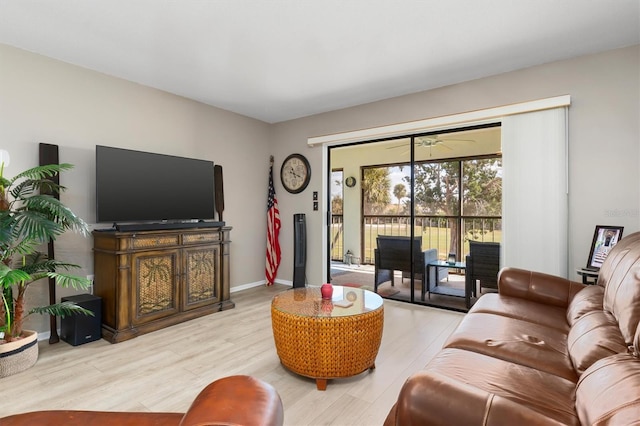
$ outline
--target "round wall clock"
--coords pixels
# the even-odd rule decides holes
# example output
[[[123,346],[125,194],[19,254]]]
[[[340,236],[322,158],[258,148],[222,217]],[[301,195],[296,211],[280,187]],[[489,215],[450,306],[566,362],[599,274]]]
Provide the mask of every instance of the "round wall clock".
[[[355,177],[351,176],[349,177],[347,177],[345,181],[346,186],[351,188],[355,186],[356,185],[356,181]]]
[[[310,181],[311,171],[308,160],[302,154],[291,154],[283,162],[280,173],[281,180],[284,187],[289,193],[300,193],[307,187]]]

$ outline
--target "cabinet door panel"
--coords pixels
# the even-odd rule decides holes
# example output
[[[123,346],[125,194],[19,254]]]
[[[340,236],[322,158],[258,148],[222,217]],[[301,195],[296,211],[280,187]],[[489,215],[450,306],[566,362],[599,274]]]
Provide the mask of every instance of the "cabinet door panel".
[[[134,298],[133,309],[133,324],[140,324],[177,313],[179,309],[179,297],[177,269],[178,265],[178,253],[175,249],[167,251],[155,251],[142,253],[134,255],[132,268],[133,278],[132,282],[136,284],[133,293]]]
[[[186,249],[183,251],[184,261],[184,291],[183,296],[184,304],[183,309],[187,310],[214,303],[220,300],[220,250],[218,245]]]

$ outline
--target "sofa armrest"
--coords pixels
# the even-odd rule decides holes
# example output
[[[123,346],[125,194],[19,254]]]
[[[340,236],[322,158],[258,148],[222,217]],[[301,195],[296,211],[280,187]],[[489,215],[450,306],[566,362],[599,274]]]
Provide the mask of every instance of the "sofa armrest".
[[[42,411],[36,411],[18,414],[0,418],[0,425],[5,426],[31,426],[35,425],[42,426],[85,426],[89,425],[96,426],[178,426],[183,416],[181,413],[169,413],[131,412],[117,412],[97,411],[75,410],[46,410]]]
[[[248,376],[239,376],[226,377],[215,381],[204,388],[196,398],[182,420],[180,426],[211,424],[239,425],[250,426],[279,426],[283,424],[284,414],[282,402],[276,390],[270,385],[258,379]]]
[[[57,426],[61,425],[70,426],[167,426],[218,425],[269,426],[281,426],[283,422],[283,407],[279,395],[271,385],[249,376],[230,376],[218,380],[210,384],[199,393],[186,414],[157,412],[120,412],[67,410],[37,411],[0,418],[0,426]]]
[[[421,371],[411,376],[403,386],[396,405],[392,408],[383,426],[416,426],[445,424],[449,426],[483,425],[488,426],[526,424],[552,424],[552,420],[544,415],[518,403],[459,381],[428,371]]]
[[[499,293],[503,295],[525,299],[544,304],[562,307],[567,307],[577,292],[586,286],[585,285],[568,279],[548,274],[510,267],[506,267],[501,270],[498,277],[498,285]]]

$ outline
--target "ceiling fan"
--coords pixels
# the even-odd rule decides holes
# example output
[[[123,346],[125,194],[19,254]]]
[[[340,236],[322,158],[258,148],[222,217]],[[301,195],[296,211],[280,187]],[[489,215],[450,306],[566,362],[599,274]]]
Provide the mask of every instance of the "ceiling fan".
[[[416,148],[429,147],[429,156],[431,156],[431,149],[435,146],[440,146],[449,150],[454,150],[445,143],[447,142],[475,142],[475,140],[467,139],[442,139],[437,136],[421,136],[415,138],[414,143]],[[406,147],[406,143],[386,148],[391,149],[403,147]]]

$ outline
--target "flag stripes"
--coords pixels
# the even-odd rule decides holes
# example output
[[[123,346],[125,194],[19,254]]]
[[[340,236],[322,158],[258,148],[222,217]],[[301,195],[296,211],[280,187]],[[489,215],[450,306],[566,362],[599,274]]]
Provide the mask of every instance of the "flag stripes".
[[[279,242],[279,235],[281,224],[278,205],[273,180],[273,162],[272,160],[269,171],[268,197],[267,206],[267,236],[266,259],[266,265],[265,274],[267,286],[273,285],[281,259],[281,250]]]

